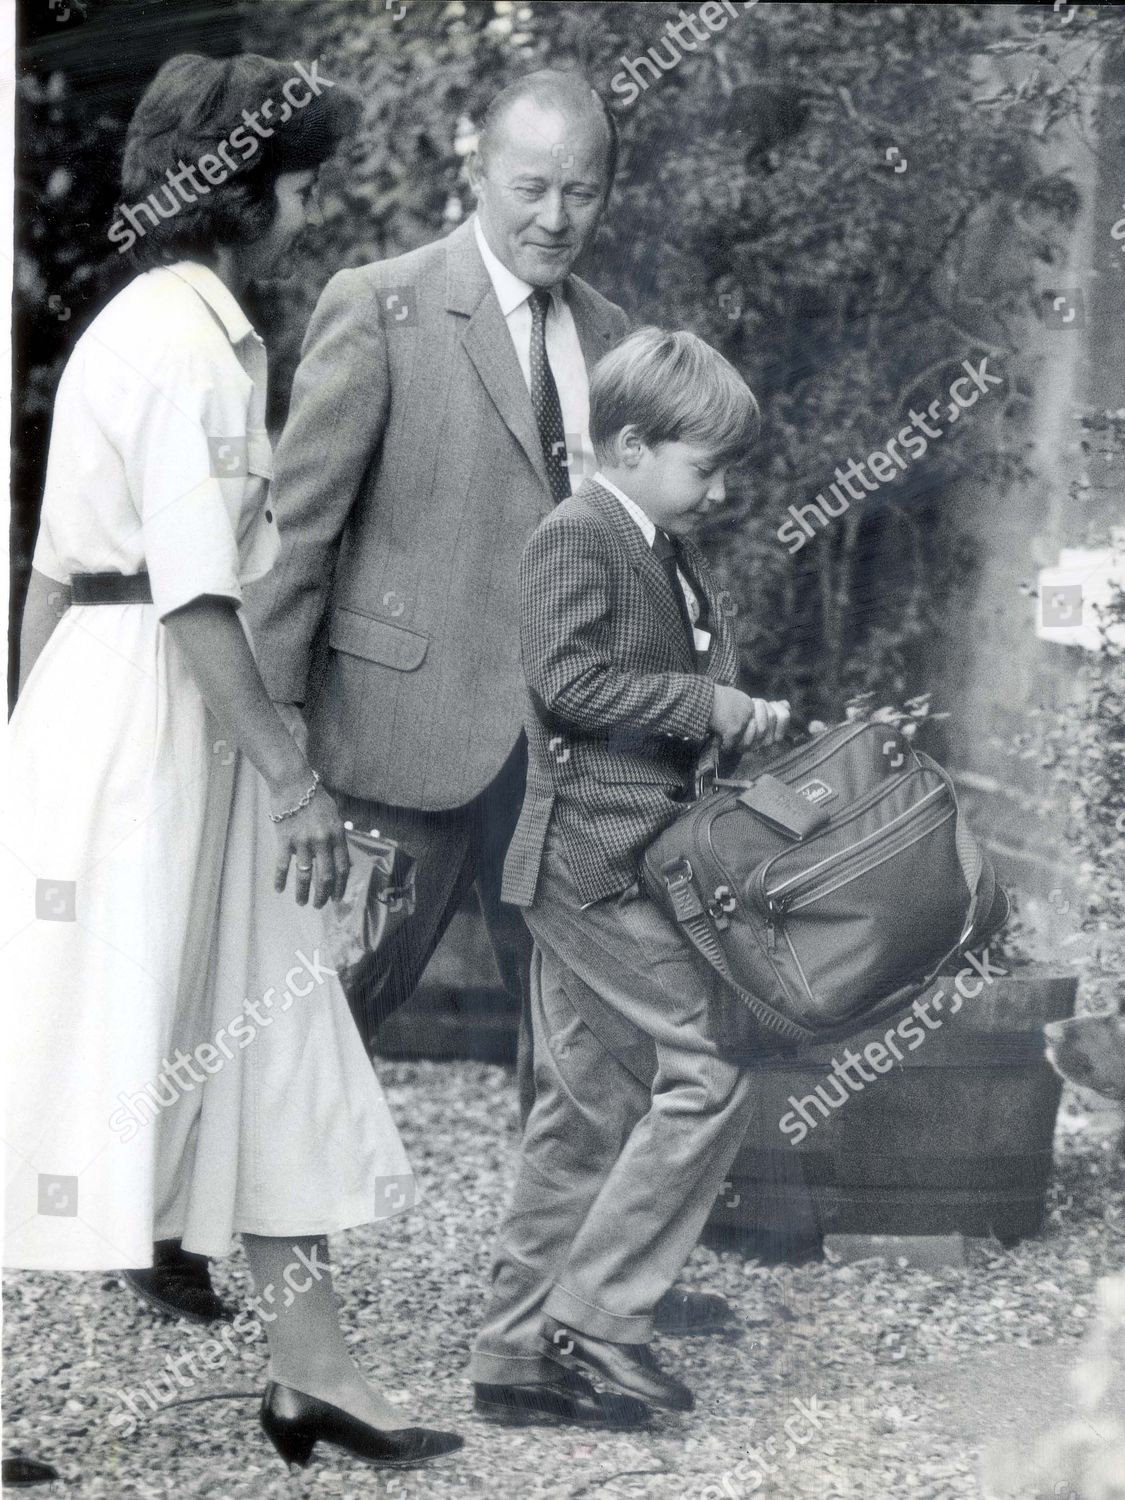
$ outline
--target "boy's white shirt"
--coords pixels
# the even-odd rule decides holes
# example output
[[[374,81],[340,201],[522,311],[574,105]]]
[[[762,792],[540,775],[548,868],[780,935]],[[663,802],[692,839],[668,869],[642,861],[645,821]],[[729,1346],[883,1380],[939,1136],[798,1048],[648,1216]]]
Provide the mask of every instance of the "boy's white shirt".
[[[609,492],[618,500],[641,531],[650,547],[655,543],[656,528],[650,517],[635,502],[598,470],[593,476],[593,481]],[[710,632],[700,629],[696,623],[700,616],[700,606],[695,592],[681,570],[677,567],[677,574],[693,627],[694,642],[697,651],[704,652],[709,648],[711,637]]]

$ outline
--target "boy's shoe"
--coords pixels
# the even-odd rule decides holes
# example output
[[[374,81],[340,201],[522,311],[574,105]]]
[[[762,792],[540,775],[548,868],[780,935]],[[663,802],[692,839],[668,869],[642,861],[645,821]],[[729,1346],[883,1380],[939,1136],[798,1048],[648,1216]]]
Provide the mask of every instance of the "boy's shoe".
[[[474,1412],[486,1421],[500,1425],[521,1427],[535,1425],[577,1425],[611,1431],[627,1431],[644,1429],[650,1424],[651,1410],[642,1400],[615,1392],[598,1392],[578,1371],[559,1368],[559,1379],[550,1383],[501,1384],[474,1383]]]
[[[654,1310],[655,1329],[658,1333],[671,1336],[702,1335],[732,1332],[741,1326],[728,1302],[720,1294],[692,1291],[676,1284],[660,1298]]]
[[[660,1408],[673,1411],[691,1411],[694,1406],[694,1395],[685,1384],[661,1369],[648,1344],[624,1344],[595,1338],[567,1326],[550,1317],[544,1317],[541,1336],[545,1349],[554,1359],[580,1365],[600,1376],[615,1389]]]
[[[141,1300],[156,1310],[175,1318],[183,1317],[194,1323],[205,1324],[232,1319],[235,1311],[222,1302],[213,1290],[207,1257],[184,1251],[178,1239],[158,1241],[154,1244],[154,1263],[151,1268],[127,1269],[122,1272],[125,1281]]]

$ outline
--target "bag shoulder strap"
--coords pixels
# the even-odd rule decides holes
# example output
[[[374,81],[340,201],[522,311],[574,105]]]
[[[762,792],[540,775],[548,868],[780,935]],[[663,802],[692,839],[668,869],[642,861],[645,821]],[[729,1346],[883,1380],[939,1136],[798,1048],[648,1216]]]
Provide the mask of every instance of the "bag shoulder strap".
[[[765,1002],[739,985],[732,974],[712,923],[695,888],[690,863],[683,858],[666,862],[661,871],[664,880],[670,906],[681,929],[696,950],[744,1002],[761,1025],[791,1043],[812,1041],[814,1033],[782,1016]]]

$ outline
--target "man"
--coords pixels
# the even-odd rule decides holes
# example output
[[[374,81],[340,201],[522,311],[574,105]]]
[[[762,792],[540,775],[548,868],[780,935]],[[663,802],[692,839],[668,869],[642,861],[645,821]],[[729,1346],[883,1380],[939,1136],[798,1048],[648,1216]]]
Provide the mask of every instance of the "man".
[[[369,1043],[380,1021],[410,997],[429,958],[469,888],[475,885],[504,984],[515,995],[526,995],[531,942],[518,911],[499,902],[503,858],[521,808],[526,764],[516,579],[522,548],[540,520],[571,492],[570,478],[595,468],[588,433],[588,369],[626,332],[626,315],[571,272],[603,213],[616,166],[616,133],[605,105],[580,75],[542,70],[500,92],[486,111],[469,177],[479,204],[475,217],[442,240],[391,260],[338,273],[326,287],[310,323],[274,468],[281,558],[251,603],[264,674],[275,701],[302,705],[310,730],[310,756],[347,820],[401,841],[416,859],[416,911],[376,958],[349,999]],[[669,1332],[718,1326],[728,1316],[725,1303],[672,1289],[657,1324]],[[565,1418],[603,1424],[605,1410],[580,1390]],[[530,1108],[529,1068],[521,1071],[521,1111]]]
[[[266,586],[257,630],[267,680],[277,701],[305,703],[312,757],[348,820],[400,840],[417,859],[416,912],[379,954],[350,998],[368,1043],[382,1019],[409,998],[450,919],[474,883],[505,986],[519,997],[531,946],[518,912],[498,901],[502,860],[518,814],[525,775],[516,575],[521,549],[538,522],[571,490],[568,462],[580,466],[589,452],[587,369],[625,332],[625,315],[570,272],[598,224],[612,178],[616,142],[605,108],[588,84],[573,74],[539,73],[506,89],[487,110],[469,177],[480,202],[476,217],[443,240],[392,260],[342,272],[329,283],[311,320],[274,478],[283,556]]]

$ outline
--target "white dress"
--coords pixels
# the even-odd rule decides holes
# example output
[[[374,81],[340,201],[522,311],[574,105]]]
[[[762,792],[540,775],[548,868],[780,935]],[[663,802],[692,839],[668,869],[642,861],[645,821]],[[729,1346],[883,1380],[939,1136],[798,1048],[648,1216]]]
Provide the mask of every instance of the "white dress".
[[[154,602],[66,608],[25,685],[10,726],[0,870],[0,929],[7,1084],[4,1265],[48,1269],[100,1269],[150,1265],[152,1240],[180,1236],[188,1250],[216,1257],[229,1252],[235,1232],[302,1235],[332,1232],[408,1208],[415,1200],[414,1177],[323,945],[320,913],[272,890],[276,842],[261,778],[219,731],[164,628],[161,617],[204,592],[241,600],[242,586],[269,571],[278,542],[266,494],[271,459],[265,429],[265,350],[235,299],[209,268],[185,262],[139,275],[105,307],[78,342],[58,388],[35,569],[63,584],[75,573],[149,571]]]

